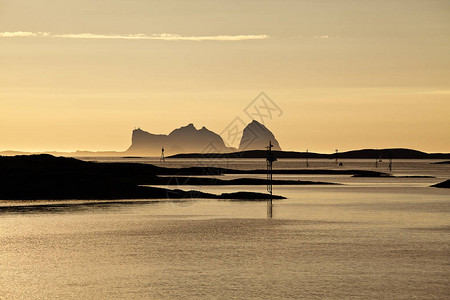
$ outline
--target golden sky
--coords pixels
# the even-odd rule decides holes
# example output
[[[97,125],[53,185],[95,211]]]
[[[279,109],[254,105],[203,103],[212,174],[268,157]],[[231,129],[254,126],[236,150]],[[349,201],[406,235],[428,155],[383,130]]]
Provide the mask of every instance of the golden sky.
[[[336,148],[341,151],[364,148],[406,147],[431,152],[450,152],[450,1],[418,0],[401,1],[387,0],[234,1],[66,0],[0,0],[0,150],[42,151],[47,150],[71,151],[76,150],[125,150],[131,144],[131,132],[136,126],[153,133],[166,133],[192,122],[199,128],[203,126],[218,133],[237,117],[250,122],[243,109],[261,92],[265,92],[284,112],[265,121],[266,126],[273,131],[283,149],[332,153]]]

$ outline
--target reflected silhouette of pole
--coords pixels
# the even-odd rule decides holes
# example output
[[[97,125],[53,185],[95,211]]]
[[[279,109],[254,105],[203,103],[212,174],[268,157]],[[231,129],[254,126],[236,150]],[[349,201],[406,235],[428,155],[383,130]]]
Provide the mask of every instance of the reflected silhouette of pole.
[[[267,217],[271,219],[273,216],[273,208],[272,199],[271,199],[267,201]]]

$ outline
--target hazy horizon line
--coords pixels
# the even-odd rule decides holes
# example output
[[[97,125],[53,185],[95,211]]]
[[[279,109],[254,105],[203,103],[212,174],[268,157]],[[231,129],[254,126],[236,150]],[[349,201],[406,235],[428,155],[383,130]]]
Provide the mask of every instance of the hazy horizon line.
[[[154,34],[148,35],[143,33],[131,34],[99,34],[84,32],[86,33],[76,33],[54,34],[49,32],[14,31],[16,32],[0,32],[0,38],[26,38],[30,37],[41,38],[56,38],[79,39],[113,39],[136,40],[153,40],[176,41],[232,41],[255,40],[269,39],[271,36],[264,34],[251,34],[229,35],[217,35],[195,36],[184,36],[179,34],[165,33]]]

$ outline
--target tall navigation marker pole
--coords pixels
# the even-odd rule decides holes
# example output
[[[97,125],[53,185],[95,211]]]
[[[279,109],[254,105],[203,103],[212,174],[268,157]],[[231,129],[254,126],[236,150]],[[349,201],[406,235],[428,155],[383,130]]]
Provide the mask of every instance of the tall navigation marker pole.
[[[164,147],[162,147],[161,155],[160,160],[160,161],[165,162],[164,149]]]
[[[267,148],[267,156],[266,160],[267,164],[267,190],[270,194],[271,196],[269,201],[268,202],[267,213],[268,217],[272,218],[272,194],[273,190],[272,185],[272,174],[273,176],[272,166],[273,162],[277,160],[273,154],[271,150],[273,146],[269,140],[269,146],[265,147]]]
[[[339,166],[338,157],[338,149],[336,149],[335,152],[336,153],[335,158],[335,162],[337,166]]]
[[[306,149],[306,167],[309,167],[309,163],[308,158],[309,154],[308,153],[308,149]]]
[[[267,160],[266,158],[267,164],[267,190],[272,196],[272,174],[273,174],[272,170],[272,166],[273,162],[277,160],[273,154],[271,150],[271,149],[273,146],[271,143],[271,141],[269,141],[269,146],[265,147],[267,148]]]

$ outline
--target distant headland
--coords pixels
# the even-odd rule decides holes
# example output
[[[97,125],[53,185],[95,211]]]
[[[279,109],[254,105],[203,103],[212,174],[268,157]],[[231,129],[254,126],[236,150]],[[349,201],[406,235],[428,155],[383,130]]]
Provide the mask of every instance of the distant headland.
[[[369,149],[355,150],[338,153],[326,154],[310,152],[282,151],[272,151],[277,158],[294,159],[302,159],[306,158],[317,159],[334,159],[337,157],[340,159],[373,159],[377,158],[388,159],[390,158],[395,159],[450,159],[450,153],[427,153],[417,150],[402,148],[390,148],[386,149]],[[183,158],[265,158],[267,154],[265,150],[249,150],[251,151],[246,151],[227,153],[197,153],[179,154],[168,157],[180,159]]]

